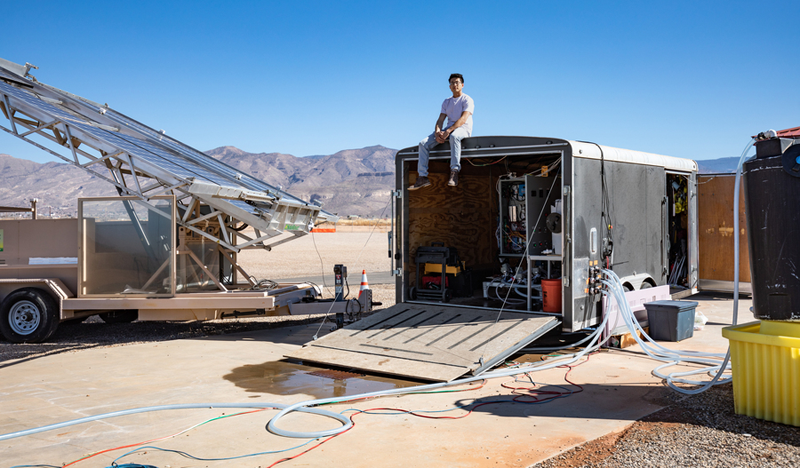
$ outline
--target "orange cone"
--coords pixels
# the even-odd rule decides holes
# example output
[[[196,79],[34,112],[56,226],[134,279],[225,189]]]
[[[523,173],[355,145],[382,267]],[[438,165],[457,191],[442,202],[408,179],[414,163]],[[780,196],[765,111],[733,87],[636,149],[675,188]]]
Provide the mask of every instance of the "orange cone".
[[[359,298],[360,296],[362,291],[370,289],[368,283],[367,276],[365,270],[362,270],[362,276],[360,289],[359,294]]]

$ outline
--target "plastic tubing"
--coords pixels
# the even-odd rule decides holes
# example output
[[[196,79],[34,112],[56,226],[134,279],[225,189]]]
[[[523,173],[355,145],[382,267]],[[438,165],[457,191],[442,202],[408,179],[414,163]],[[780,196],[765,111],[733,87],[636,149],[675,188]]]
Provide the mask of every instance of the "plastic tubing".
[[[509,298],[507,294],[505,298],[500,296],[500,289],[508,287],[514,289],[510,282],[506,284],[502,284],[495,287],[495,294],[496,298],[504,303],[502,304],[510,304],[515,305],[524,304],[526,301],[523,299]]]
[[[343,398],[333,398],[303,401],[287,407],[282,410],[272,418],[266,426],[267,430],[274,434],[291,438],[316,438],[329,436],[341,433],[350,426],[331,429],[326,431],[310,432],[298,432],[284,430],[277,426],[280,419],[291,412],[312,406],[333,403],[339,403],[361,399],[421,392],[470,383],[476,381],[492,378],[507,377],[534,371],[540,371],[574,363],[587,353],[595,351],[601,346],[603,342],[597,343],[607,320],[607,315],[595,332],[591,335],[592,339],[589,345],[580,352],[565,355],[529,366],[486,372],[473,377],[447,382],[373,392],[350,396]]]
[[[233,408],[254,408],[258,409],[269,408],[287,408],[286,404],[270,403],[255,404],[251,403],[197,403],[195,404],[182,404],[151,406],[124,410],[96,415],[26,430],[0,435],[0,441],[2,441],[75,425],[100,420],[135,414],[168,410],[192,409]],[[299,408],[298,411],[315,414],[338,420],[344,425],[341,430],[349,429],[352,424],[349,418],[343,415],[329,411],[315,408]]]
[[[590,334],[579,341],[571,344],[562,346],[554,347],[540,347],[524,348],[519,351],[536,353],[543,352],[549,352],[558,351],[575,347],[580,345],[591,339],[593,335]]]
[[[614,281],[604,283],[608,285],[620,305],[621,313],[629,329],[633,332],[637,329],[657,350],[652,350],[636,333],[632,334],[645,352],[652,358],[667,362],[652,371],[654,375],[665,380],[668,386],[679,393],[690,394],[702,393],[715,384],[727,383],[733,379],[729,378],[721,379],[722,375],[729,369],[730,351],[729,347],[724,356],[720,353],[707,353],[688,351],[674,351],[663,347],[654,342],[641,328],[624,298],[624,294],[618,277],[613,272],[603,271]],[[741,175],[744,162],[748,159],[747,154],[755,140],[751,139],[744,148],[737,165],[734,192],[734,227],[739,226],[739,199]],[[739,277],[739,268],[740,260],[739,253],[740,241],[737,234],[734,238],[734,295],[732,325],[736,325],[738,321]],[[664,375],[661,370],[684,362],[691,362],[710,365],[710,367],[684,372],[676,372]],[[715,372],[711,381],[703,382],[683,379],[683,377],[707,372]],[[687,389],[676,386],[675,382],[700,386],[694,389]],[[720,357],[723,361],[718,364]]]
[[[671,388],[681,393],[689,394],[700,393],[715,384],[729,382],[730,378],[720,380],[721,376],[728,367],[728,356],[720,353],[708,353],[692,351],[676,351],[665,348],[653,341],[642,329],[624,298],[624,292],[620,281],[614,272],[607,269],[602,272],[609,277],[609,281],[602,281],[607,285],[617,301],[620,307],[621,314],[633,336],[646,354],[652,358],[667,363],[653,370],[654,375],[665,380]],[[708,365],[709,367],[684,372],[665,375],[660,372],[661,369],[682,363],[683,362],[690,362]],[[691,375],[715,371],[718,370],[711,382],[700,382],[676,378]],[[697,389],[684,389],[676,386],[673,382],[677,382],[702,386]],[[653,347],[649,345],[636,334],[637,329]]]
[[[282,410],[268,422],[266,428],[274,434],[291,438],[317,438],[335,435],[350,429],[353,425],[349,418],[340,414],[316,408],[314,406],[331,403],[339,403],[361,399],[421,392],[470,383],[476,381],[492,378],[507,377],[530,372],[545,370],[574,363],[587,353],[595,351],[604,343],[598,342],[607,320],[607,315],[596,330],[590,335],[591,341],[582,351],[553,358],[543,362],[517,368],[486,372],[473,377],[448,382],[359,394],[343,398],[337,397],[333,398],[310,400],[288,405],[273,403],[254,404],[250,403],[207,403],[164,405],[137,408],[101,414],[26,430],[0,435],[0,441],[21,437],[89,422],[134,414],[167,410],[214,408],[278,408]],[[332,418],[342,423],[339,427],[327,430],[313,432],[307,431],[302,432],[282,430],[277,423],[283,416],[295,411],[310,413]]]
[[[522,286],[518,286],[514,285],[513,288],[514,292],[520,296],[526,299],[527,299],[528,295],[527,294],[527,288]]]

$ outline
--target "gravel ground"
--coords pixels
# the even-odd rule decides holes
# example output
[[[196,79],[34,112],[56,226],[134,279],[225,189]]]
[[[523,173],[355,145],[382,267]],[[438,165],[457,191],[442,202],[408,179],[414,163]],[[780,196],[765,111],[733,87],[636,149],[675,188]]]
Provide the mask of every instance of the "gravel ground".
[[[672,398],[677,400],[669,406],[633,424],[621,433],[609,435],[582,445],[534,466],[540,468],[661,467],[797,467],[800,463],[800,428],[765,421],[734,413],[733,392],[731,383],[714,387],[702,394],[680,398],[678,393],[672,392]]]

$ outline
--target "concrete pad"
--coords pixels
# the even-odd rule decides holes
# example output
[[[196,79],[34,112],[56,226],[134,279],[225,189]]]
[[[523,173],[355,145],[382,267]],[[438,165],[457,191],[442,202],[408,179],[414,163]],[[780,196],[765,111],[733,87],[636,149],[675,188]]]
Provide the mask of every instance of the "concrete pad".
[[[336,380],[307,375],[316,368],[281,361],[281,356],[297,349],[317,332],[319,324],[214,337],[86,350],[0,364],[0,435],[105,412],[163,404],[226,402],[288,404],[315,398],[339,396],[415,384],[389,378],[369,377]],[[664,406],[668,390],[650,373],[659,363],[640,354],[637,346],[624,351],[601,351],[570,371],[569,380],[583,387],[583,391],[545,404],[495,403],[479,407],[463,419],[424,419],[405,414],[357,414],[354,428],[283,466],[403,467],[408,466],[528,466],[582,443],[626,428],[630,423]],[[132,415],[74,426],[0,442],[0,467],[22,464],[63,465],[97,451],[168,436],[205,420],[242,411],[227,409],[191,409]],[[152,442],[146,445],[179,450],[204,458],[218,458],[291,448],[306,441],[278,437],[263,429],[275,411],[267,410],[213,421],[175,438]],[[514,395],[500,384],[513,382],[512,378],[490,380],[480,389],[454,393],[416,394],[324,406],[329,410],[388,408],[444,412],[427,415],[462,417],[468,412],[454,407],[475,402],[509,401]],[[721,297],[700,295],[689,299],[700,303],[698,309],[711,319],[706,328],[682,343],[660,343],[670,348],[725,352],[728,344],[719,330],[730,323],[732,302]],[[146,448],[117,462],[150,464],[159,467],[265,467],[287,456],[295,456],[318,442],[288,452],[226,461],[198,461]],[[336,421],[307,414],[291,414],[279,424],[285,429],[314,431],[337,427]],[[544,389],[572,388],[565,380],[566,368],[533,373],[531,378]],[[105,453],[71,466],[79,467],[109,466],[113,460],[132,448]],[[751,321],[750,300],[740,300],[740,323]],[[520,377],[517,386],[531,383]]]

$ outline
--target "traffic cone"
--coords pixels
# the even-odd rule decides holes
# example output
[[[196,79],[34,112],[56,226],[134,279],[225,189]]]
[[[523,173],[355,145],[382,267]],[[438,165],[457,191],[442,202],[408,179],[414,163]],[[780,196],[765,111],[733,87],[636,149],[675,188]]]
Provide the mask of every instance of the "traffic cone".
[[[368,283],[367,276],[365,270],[362,270],[362,276],[360,289],[359,294],[359,299],[361,295],[362,291],[370,289]]]

